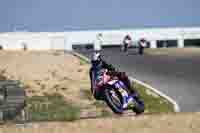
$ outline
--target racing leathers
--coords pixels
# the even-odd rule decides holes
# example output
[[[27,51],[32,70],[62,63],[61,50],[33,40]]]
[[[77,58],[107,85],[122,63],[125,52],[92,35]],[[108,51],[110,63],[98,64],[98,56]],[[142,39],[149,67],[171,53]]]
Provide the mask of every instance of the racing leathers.
[[[123,96],[123,108],[127,108],[128,104],[133,100],[131,96],[128,95],[131,94],[135,94],[134,88],[133,90],[131,87],[131,85],[130,80],[129,80],[127,75],[123,72],[117,72],[113,66],[109,64],[107,64],[104,60],[100,60],[102,61],[97,64],[93,65],[90,71],[91,87],[93,87],[93,94],[96,99],[99,99],[100,96],[99,95],[100,90],[99,90],[101,86],[103,86],[111,77],[116,77],[124,83],[127,88],[126,93],[122,94]],[[92,77],[92,72],[91,72],[92,70],[94,75]],[[93,78],[95,79],[92,79]]]

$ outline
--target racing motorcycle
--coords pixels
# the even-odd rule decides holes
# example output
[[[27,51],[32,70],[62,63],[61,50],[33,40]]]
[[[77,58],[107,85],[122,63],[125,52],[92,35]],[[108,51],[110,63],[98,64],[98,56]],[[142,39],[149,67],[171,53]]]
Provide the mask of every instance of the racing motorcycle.
[[[144,112],[145,106],[143,101],[135,91],[134,94],[130,94],[124,82],[118,78],[115,74],[115,76],[110,75],[108,73],[107,71],[102,70],[101,74],[104,75],[109,75],[109,76],[106,81],[102,81],[104,82],[102,86],[99,88],[95,86],[95,71],[91,66],[90,72],[91,88],[91,92],[96,100],[101,100],[105,101],[112,111],[117,114],[123,114],[124,111],[130,109],[137,114],[140,114]],[[123,98],[124,94],[128,94],[127,95],[132,97],[133,101],[132,101],[133,103],[131,108],[123,108]]]

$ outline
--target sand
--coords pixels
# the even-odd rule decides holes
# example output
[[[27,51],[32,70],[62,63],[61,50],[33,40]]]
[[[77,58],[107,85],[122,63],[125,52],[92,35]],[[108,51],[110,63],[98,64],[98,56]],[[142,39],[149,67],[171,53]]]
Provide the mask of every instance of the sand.
[[[89,80],[88,71],[89,73],[89,65],[85,63],[80,62],[80,60],[76,57],[67,53],[65,54],[62,52],[52,52],[48,51],[44,52],[35,52],[25,51],[27,52],[9,51],[10,52],[0,51],[0,71],[4,71],[7,77],[12,80],[19,80],[23,85],[25,89],[27,97],[36,96],[36,95],[41,96],[45,93],[58,93],[63,95],[67,101],[75,102],[80,105],[87,105],[91,103],[89,99],[80,100],[81,96],[81,92],[85,90],[89,90],[90,85]]]

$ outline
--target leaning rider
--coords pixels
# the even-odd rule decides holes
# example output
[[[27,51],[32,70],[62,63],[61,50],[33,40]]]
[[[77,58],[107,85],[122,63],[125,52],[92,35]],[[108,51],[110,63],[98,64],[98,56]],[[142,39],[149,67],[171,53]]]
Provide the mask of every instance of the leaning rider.
[[[95,73],[94,79],[95,83],[95,87],[96,87],[98,93],[98,89],[102,86],[104,82],[102,81],[105,79],[103,79],[105,75],[103,75],[105,71],[107,71],[106,74],[107,76],[105,77],[110,78],[111,75],[114,76],[118,77],[127,87],[128,89],[126,94],[122,94],[123,96],[123,108],[127,108],[132,101],[133,100],[132,96],[129,96],[129,94],[137,94],[133,88],[131,88],[131,85],[130,80],[129,80],[127,75],[123,72],[117,72],[113,66],[102,59],[101,54],[98,52],[94,52],[96,53],[93,53],[91,61],[92,65],[92,68]],[[91,76],[90,74],[90,78],[91,80]]]

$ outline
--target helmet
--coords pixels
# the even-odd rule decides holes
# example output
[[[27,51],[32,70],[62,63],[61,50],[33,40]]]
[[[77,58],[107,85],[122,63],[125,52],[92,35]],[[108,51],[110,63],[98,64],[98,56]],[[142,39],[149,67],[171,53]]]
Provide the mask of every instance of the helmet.
[[[91,61],[92,65],[96,65],[95,66],[99,64],[100,64],[101,60],[101,54],[98,52],[94,52],[91,58]]]
[[[125,38],[130,40],[131,38],[129,34],[128,33],[125,37]]]
[[[141,38],[140,40],[141,42],[145,42],[146,41],[145,38]]]

